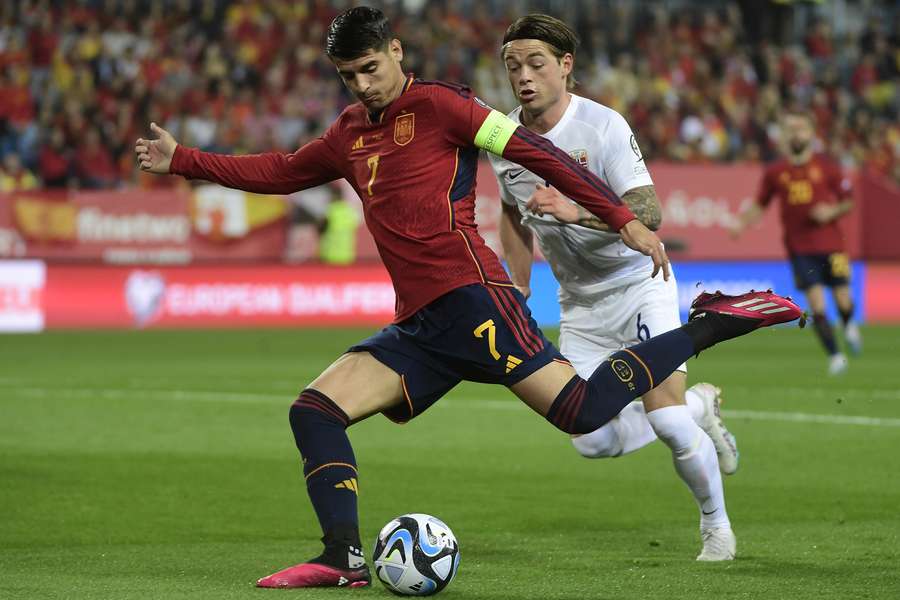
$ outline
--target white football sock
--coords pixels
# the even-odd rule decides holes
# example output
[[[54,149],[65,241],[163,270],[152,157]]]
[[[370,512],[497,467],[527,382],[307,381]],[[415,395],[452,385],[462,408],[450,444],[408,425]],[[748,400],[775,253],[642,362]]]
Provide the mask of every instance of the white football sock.
[[[634,401],[625,407],[614,422],[618,430],[623,455],[633,452],[655,441],[657,437],[649,422],[642,401]]]
[[[573,445],[580,454],[588,458],[602,458],[615,457],[630,453],[647,445],[655,440],[656,436],[647,419],[643,405],[640,401],[634,401],[625,407],[617,417],[605,425],[594,431],[572,439]]]
[[[701,529],[731,526],[726,512],[723,487],[714,445],[706,433],[694,422],[687,407],[681,405],[660,408],[647,414],[647,418],[657,435],[672,451],[675,470],[693,493],[701,512]]]
[[[587,458],[607,458],[620,456],[622,449],[614,424],[615,418],[601,427],[589,433],[572,438],[572,443],[576,450],[583,456]]]
[[[700,424],[705,414],[705,407],[702,397],[692,388],[687,389],[684,396],[685,402],[695,423]]]

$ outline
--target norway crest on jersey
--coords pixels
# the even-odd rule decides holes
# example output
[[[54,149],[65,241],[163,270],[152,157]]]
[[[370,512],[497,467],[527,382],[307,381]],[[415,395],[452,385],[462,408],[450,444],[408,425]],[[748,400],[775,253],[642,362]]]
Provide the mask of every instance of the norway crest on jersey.
[[[569,153],[572,159],[579,163],[583,168],[588,168],[588,155],[587,150],[583,149],[578,149],[570,152]]]
[[[394,128],[394,142],[398,145],[403,146],[408,144],[414,138],[415,114],[413,113],[406,113],[396,116]]]

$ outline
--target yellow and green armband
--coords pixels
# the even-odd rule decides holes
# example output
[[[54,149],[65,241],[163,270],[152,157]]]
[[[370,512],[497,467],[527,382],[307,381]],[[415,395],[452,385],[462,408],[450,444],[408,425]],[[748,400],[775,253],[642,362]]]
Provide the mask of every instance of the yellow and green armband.
[[[501,156],[509,140],[518,126],[515,122],[505,115],[496,110],[491,110],[479,129],[475,137],[474,144],[479,148],[496,155]]]

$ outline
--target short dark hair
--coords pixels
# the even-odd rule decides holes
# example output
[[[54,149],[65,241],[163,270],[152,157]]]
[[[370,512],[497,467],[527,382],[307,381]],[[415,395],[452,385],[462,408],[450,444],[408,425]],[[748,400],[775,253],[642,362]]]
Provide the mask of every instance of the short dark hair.
[[[578,35],[564,22],[551,16],[543,14],[529,14],[514,21],[507,29],[503,38],[501,50],[501,58],[505,55],[506,43],[521,39],[533,39],[545,42],[549,47],[554,56],[560,61],[566,53],[575,56],[580,41]],[[571,72],[567,79],[567,87],[572,88],[576,82]]]
[[[369,50],[379,51],[384,49],[393,37],[392,31],[388,19],[379,9],[363,6],[358,6],[350,9],[335,17],[329,27],[326,37],[325,49],[328,57],[344,60],[349,60],[357,58],[363,55]]]

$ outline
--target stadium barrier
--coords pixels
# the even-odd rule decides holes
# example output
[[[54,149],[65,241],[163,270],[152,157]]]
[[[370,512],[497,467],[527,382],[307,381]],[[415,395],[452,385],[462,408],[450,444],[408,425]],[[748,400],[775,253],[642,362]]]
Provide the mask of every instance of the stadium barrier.
[[[0,274],[0,331],[37,331],[47,328],[96,327],[226,327],[340,325],[377,326],[391,321],[394,305],[393,290],[367,230],[359,228],[356,265],[347,267],[285,266],[292,207],[315,201],[313,191],[287,197],[252,195],[207,184],[194,188],[66,192],[43,191],[0,194],[0,260]],[[730,239],[727,227],[755,192],[761,172],[759,166],[687,165],[655,164],[650,167],[665,211],[662,236],[677,267],[683,318],[691,298],[704,289],[729,291],[770,288],[799,297],[785,261],[777,209],[768,210],[763,221],[737,241]],[[881,263],[855,261],[853,292],[864,320],[900,323],[900,247],[887,224],[900,208],[900,190],[863,172],[858,178],[857,193],[863,196],[862,206],[843,222],[851,256],[891,260]],[[480,232],[490,246],[499,250],[499,189],[488,164],[479,165],[477,215]],[[555,282],[546,263],[537,262],[534,271],[532,310],[541,325],[555,325],[559,318]]]
[[[0,332],[34,332],[43,330],[45,326],[44,292],[46,288],[46,267],[42,261],[32,260],[22,260],[18,261],[0,261]]]
[[[0,257],[26,257],[54,261],[113,264],[180,264],[231,261],[280,262],[286,242],[288,206],[283,197],[250,194],[213,185],[204,185],[193,189],[116,190],[59,192],[37,191],[0,194]]]
[[[864,170],[858,177],[858,195],[862,200],[859,211],[861,218],[861,230],[865,232],[862,241],[862,251],[866,259],[882,261],[900,261],[900,241],[897,236],[896,227],[900,222],[900,186],[883,177]]]
[[[395,298],[387,272],[379,265],[338,267],[265,265],[261,266],[226,266],[138,267],[49,264],[34,260],[0,261],[0,331],[19,332],[74,328],[206,328],[344,326],[380,327],[392,320]],[[685,320],[690,302],[699,292],[720,289],[726,293],[769,288],[801,298],[794,285],[788,264],[782,261],[720,262],[675,263],[674,271],[679,282],[681,317]],[[900,323],[900,264],[867,264],[855,260],[852,290],[862,321]],[[529,305],[539,324],[550,327],[559,323],[558,286],[546,262],[535,263]]]
[[[866,268],[865,274],[864,313],[869,321],[883,323],[900,323],[900,264],[894,263],[869,263]]]
[[[381,266],[326,267],[322,266],[290,267],[278,265],[211,267],[199,266],[147,268],[73,266],[47,265],[43,301],[45,325],[50,328],[90,327],[143,328],[298,326],[328,326],[371,325],[390,322],[395,306],[395,295],[387,274]]]
[[[184,264],[232,262],[280,262],[286,258],[301,260],[315,258],[315,248],[297,256],[288,239],[289,224],[301,208],[310,213],[322,213],[322,190],[303,191],[288,197],[250,194],[213,185],[204,185],[195,188],[181,187],[168,189],[53,192],[41,191],[0,194],[0,257],[36,258],[51,261],[101,262],[107,264]],[[663,208],[664,229],[660,232],[674,260],[777,260],[783,256],[781,228],[776,207],[766,211],[763,220],[737,240],[730,239],[728,228],[742,208],[753,199],[762,172],[758,165],[677,165],[661,163],[650,166]],[[499,188],[488,163],[479,164],[476,215],[482,237],[499,252]],[[867,220],[868,230],[881,232],[886,221],[881,214],[899,202],[863,203],[867,210],[855,210],[842,222],[851,258],[860,257],[862,214]],[[358,228],[356,255],[359,261],[379,261],[377,250],[365,227]],[[884,242],[868,245],[884,259],[885,247],[897,248],[897,244],[883,234]],[[883,197],[883,190],[867,179],[858,187]],[[347,188],[344,195],[361,212],[360,200]],[[314,236],[316,227],[308,224]]]

